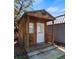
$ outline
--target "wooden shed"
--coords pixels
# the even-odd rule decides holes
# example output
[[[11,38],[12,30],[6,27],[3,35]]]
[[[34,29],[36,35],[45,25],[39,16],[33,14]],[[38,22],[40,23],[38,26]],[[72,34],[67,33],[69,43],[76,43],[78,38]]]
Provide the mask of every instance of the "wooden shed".
[[[24,14],[21,18],[19,22],[19,32],[20,36],[19,37],[19,41],[23,44],[24,44],[25,49],[28,49],[30,45],[37,44],[42,42],[46,43],[50,43],[48,42],[53,43],[54,42],[54,38],[53,31],[52,32],[52,36],[51,34],[50,36],[47,28],[47,23],[48,21],[52,21],[52,25],[53,25],[54,23],[54,19],[56,19],[46,11],[44,10],[38,10],[36,11],[32,11],[24,13]],[[52,31],[53,30],[53,26],[52,27]]]

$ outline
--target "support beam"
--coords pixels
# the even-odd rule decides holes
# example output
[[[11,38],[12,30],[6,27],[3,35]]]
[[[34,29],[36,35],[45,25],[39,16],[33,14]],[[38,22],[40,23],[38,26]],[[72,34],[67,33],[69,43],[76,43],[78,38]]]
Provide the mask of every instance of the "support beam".
[[[38,43],[37,42],[37,22],[35,20],[34,24],[34,28],[35,38],[34,44]]]
[[[24,44],[26,46],[24,46],[27,51],[29,48],[29,20],[30,22],[29,15],[26,20],[27,20],[26,23],[26,34]]]
[[[47,42],[47,36],[46,38],[47,30],[47,26],[45,21],[44,24],[44,39],[46,44]]]
[[[54,21],[52,21],[52,43],[54,43]]]

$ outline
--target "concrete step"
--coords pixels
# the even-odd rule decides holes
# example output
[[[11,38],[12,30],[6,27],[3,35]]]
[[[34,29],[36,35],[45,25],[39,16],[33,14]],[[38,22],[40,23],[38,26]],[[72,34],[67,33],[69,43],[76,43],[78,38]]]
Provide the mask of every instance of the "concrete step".
[[[30,56],[30,59],[62,59],[62,58],[59,57],[64,57],[63,59],[65,59],[65,55],[66,54],[57,48],[56,48],[54,49],[53,49],[45,51],[42,53],[37,54]]]
[[[27,51],[27,52],[31,52],[41,49],[54,45],[52,44],[42,43],[38,43],[40,44],[36,44],[31,46],[30,47]]]
[[[58,48],[54,46],[51,46],[43,48],[33,51],[28,53],[28,55],[29,57],[39,54],[43,53],[50,50],[52,50]]]

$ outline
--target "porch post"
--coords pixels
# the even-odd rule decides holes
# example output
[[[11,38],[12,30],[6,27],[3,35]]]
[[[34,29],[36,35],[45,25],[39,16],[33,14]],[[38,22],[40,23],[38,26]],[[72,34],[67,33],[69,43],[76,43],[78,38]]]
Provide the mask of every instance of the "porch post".
[[[35,37],[34,44],[38,43],[37,42],[37,22],[35,20],[34,25],[34,29]]]
[[[47,42],[47,34],[46,36],[47,32],[46,29],[47,31],[47,26],[45,21],[44,23],[44,39],[46,44]]]
[[[54,43],[54,21],[52,21],[52,43]]]
[[[25,44],[25,49],[28,50],[29,48],[29,22],[30,20],[28,15],[27,17],[26,21],[27,19],[26,24],[26,36],[25,43],[24,46]]]

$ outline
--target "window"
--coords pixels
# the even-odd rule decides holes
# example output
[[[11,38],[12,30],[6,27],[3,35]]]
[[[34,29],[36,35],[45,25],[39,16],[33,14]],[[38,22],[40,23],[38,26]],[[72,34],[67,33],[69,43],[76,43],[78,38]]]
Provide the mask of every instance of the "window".
[[[34,33],[34,23],[29,23],[29,33]]]
[[[43,33],[44,24],[40,23],[38,23],[38,28],[37,26],[38,32],[39,33]]]

